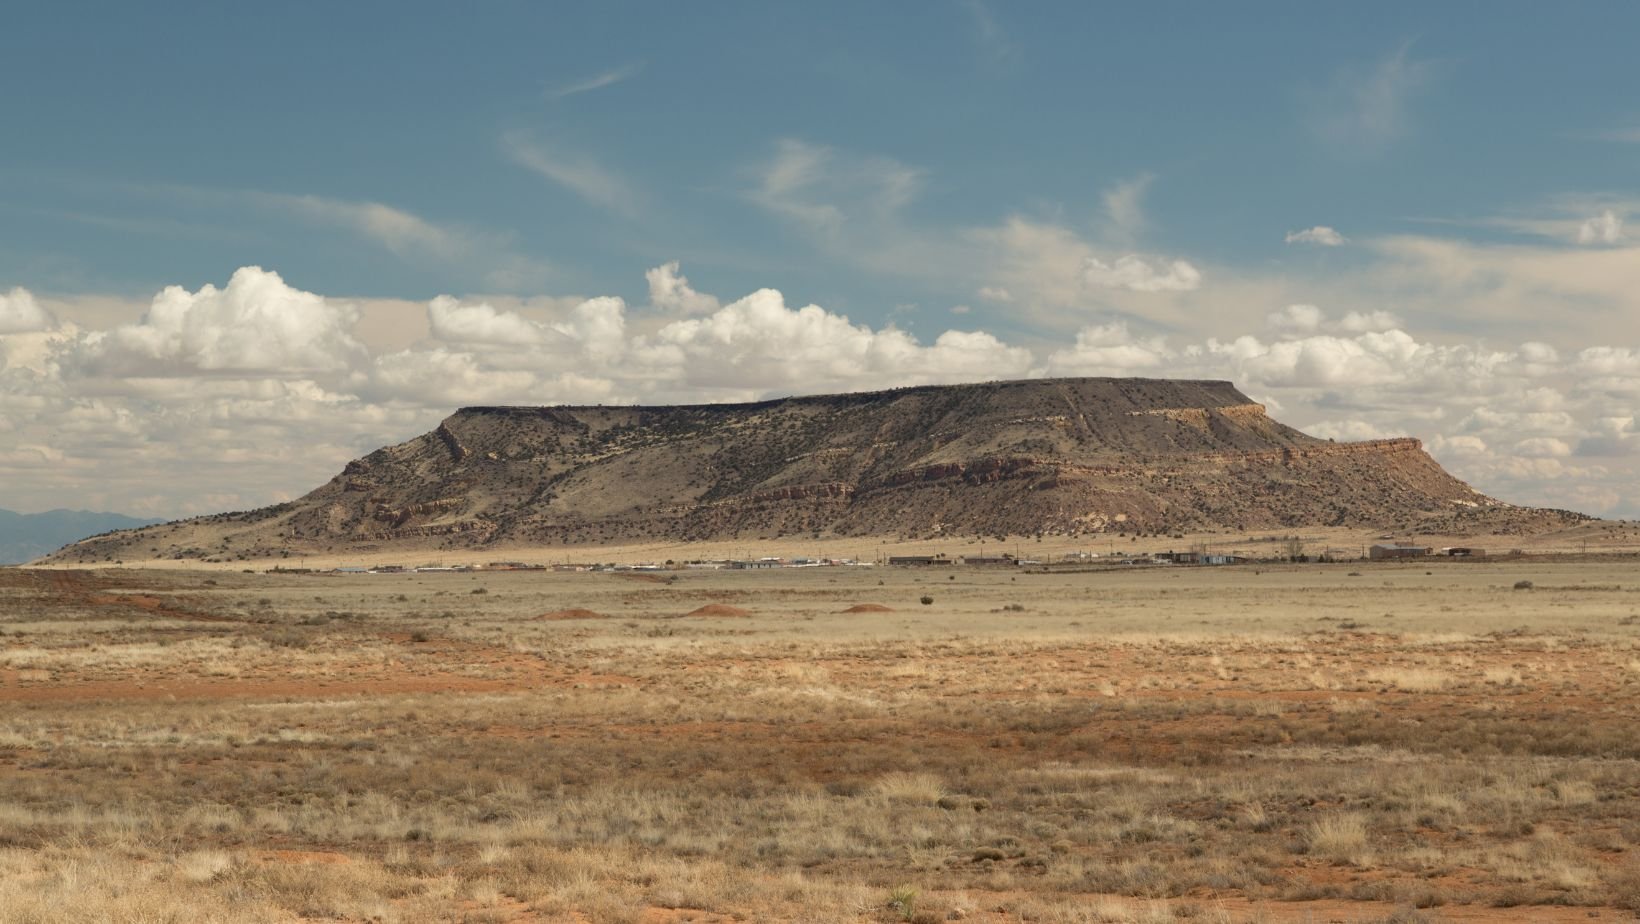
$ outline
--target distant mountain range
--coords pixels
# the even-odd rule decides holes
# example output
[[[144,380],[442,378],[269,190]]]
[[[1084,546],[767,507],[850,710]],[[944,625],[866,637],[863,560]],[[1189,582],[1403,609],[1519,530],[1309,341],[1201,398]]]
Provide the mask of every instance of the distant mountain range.
[[[113,513],[101,513],[58,509],[36,514],[22,514],[0,508],[0,564],[17,564],[27,562],[53,551],[71,542],[109,531],[134,528],[165,522],[157,519],[141,519]]]

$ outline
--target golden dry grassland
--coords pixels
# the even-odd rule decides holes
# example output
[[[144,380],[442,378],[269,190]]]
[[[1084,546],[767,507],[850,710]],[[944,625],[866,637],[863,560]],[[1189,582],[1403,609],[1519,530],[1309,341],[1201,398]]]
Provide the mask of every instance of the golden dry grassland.
[[[1632,558],[1602,562],[1463,562],[1131,569],[1036,575],[1019,569],[793,569],[762,573],[568,574],[529,572],[333,576],[137,570],[0,572],[0,921],[938,922],[1630,920],[1640,908],[1640,571]]]

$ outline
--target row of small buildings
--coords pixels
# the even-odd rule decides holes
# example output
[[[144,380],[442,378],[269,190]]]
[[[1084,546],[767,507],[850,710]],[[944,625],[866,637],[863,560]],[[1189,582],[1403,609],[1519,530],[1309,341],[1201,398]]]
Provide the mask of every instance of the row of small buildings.
[[[562,563],[549,566],[511,561],[492,562],[484,565],[430,565],[411,567],[393,564],[337,567],[330,572],[339,574],[391,574],[437,572],[520,571],[591,572],[656,572],[676,570],[715,570],[754,571],[787,568],[831,567],[871,567],[878,563],[849,558],[797,558],[766,557],[751,559],[700,560],[678,563]],[[1197,550],[1171,551],[1104,557],[1085,554],[1071,557],[1077,561],[1099,560],[1107,564],[1132,565],[1236,565],[1254,560],[1246,556]],[[923,568],[968,567],[1010,568],[1044,565],[1042,560],[1010,556],[971,555],[954,557],[938,554],[889,556],[885,561],[888,566]],[[1373,561],[1413,560],[1436,557],[1465,558],[1485,558],[1486,550],[1472,547],[1434,547],[1395,543],[1371,545],[1367,557]],[[287,568],[280,571],[309,572],[304,568]],[[1320,560],[1334,560],[1329,554]]]
[[[1437,550],[1432,547],[1403,544],[1372,545],[1369,550],[1369,559],[1374,561],[1418,559],[1432,557],[1437,555],[1454,558],[1483,558],[1487,555],[1484,549],[1469,547],[1450,547]]]
[[[391,574],[445,572],[512,571],[539,571],[547,569],[545,565],[529,564],[522,562],[493,562],[486,564],[473,564],[449,566],[441,565],[406,566],[395,564],[386,564],[366,566],[342,566],[332,569],[329,573],[344,574]],[[303,572],[311,570],[303,568],[283,568],[278,570],[292,572]]]
[[[876,563],[849,558],[795,558],[765,557],[754,559],[697,560],[678,563],[608,563],[554,564],[552,570],[562,572],[655,572],[677,570],[722,570],[749,571],[788,568],[837,567],[871,567]]]

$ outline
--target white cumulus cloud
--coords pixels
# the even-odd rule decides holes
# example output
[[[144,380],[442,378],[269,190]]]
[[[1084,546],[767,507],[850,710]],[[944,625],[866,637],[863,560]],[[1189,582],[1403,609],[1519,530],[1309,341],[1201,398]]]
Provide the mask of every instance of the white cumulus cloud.
[[[662,310],[690,315],[709,313],[718,309],[720,303],[716,297],[700,293],[691,288],[687,277],[681,274],[679,261],[672,261],[649,270],[645,274],[649,289],[651,305]]]
[[[1324,319],[1324,314],[1319,307],[1309,304],[1293,304],[1280,311],[1270,313],[1266,319],[1269,326],[1281,332],[1308,333],[1319,329]]]
[[[148,376],[196,372],[227,374],[253,373],[291,377],[346,370],[356,362],[364,347],[349,333],[359,314],[353,305],[289,287],[276,272],[246,266],[235,272],[223,290],[208,283],[195,292],[171,285],[156,296],[140,322],[86,334],[77,344],[72,358],[84,368],[104,375]]]
[[[527,403],[535,384],[535,376],[528,372],[498,370],[486,367],[477,355],[441,348],[422,351],[401,351],[377,357],[372,364],[368,389],[373,397],[438,404],[474,405]]]
[[[660,329],[646,346],[657,362],[671,364],[684,384],[708,388],[822,390],[858,387],[847,383],[866,382],[882,387],[948,380],[955,381],[1027,375],[1032,364],[1029,350],[1008,346],[988,333],[947,331],[926,347],[898,328],[872,329],[815,305],[789,309],[779,291],[764,288],[724,307],[709,317],[676,321]]]
[[[1070,348],[1052,353],[1048,366],[1054,375],[1121,375],[1162,368],[1174,355],[1161,338],[1134,340],[1125,324],[1116,323],[1083,328],[1078,332],[1075,343]]]
[[[48,310],[39,305],[31,292],[16,286],[7,293],[0,293],[0,335],[39,332],[56,328],[56,319]]]
[[[1338,322],[1338,327],[1346,332],[1357,333],[1386,331],[1402,327],[1403,320],[1392,312],[1378,310],[1367,312],[1350,312]]]
[[[428,304],[428,317],[431,333],[435,338],[454,343],[505,345],[521,345],[537,343],[542,339],[542,328],[515,313],[499,311],[487,303],[464,305],[451,296],[438,296]]]
[[[1266,316],[1266,323],[1274,330],[1289,337],[1298,335],[1314,333],[1324,329],[1352,334],[1379,332],[1397,329],[1403,325],[1402,319],[1391,312],[1380,310],[1364,312],[1352,311],[1336,321],[1331,320],[1320,307],[1309,304],[1295,304]]]
[[[1553,437],[1535,437],[1519,441],[1515,447],[1515,454],[1523,458],[1565,458],[1571,456],[1572,452],[1571,447],[1563,440]]]
[[[5,317],[34,331],[0,336],[0,487],[31,504],[93,506],[167,514],[247,507],[297,495],[333,475],[347,459],[428,430],[455,407],[468,404],[663,403],[718,401],[1048,375],[1120,375],[1231,380],[1290,424],[1318,436],[1351,439],[1411,434],[1476,487],[1507,500],[1610,512],[1640,511],[1639,348],[1619,337],[1495,345],[1410,332],[1395,314],[1369,307],[1337,316],[1278,289],[1242,317],[1250,333],[1163,335],[1142,325],[1142,295],[1109,292],[1110,314],[1098,322],[1072,319],[1074,334],[1034,351],[982,330],[946,330],[919,336],[890,324],[874,327],[819,305],[792,305],[772,287],[726,303],[692,288],[675,263],[651,269],[649,299],[629,307],[621,298],[430,299],[425,331],[391,343],[356,333],[354,305],[291,287],[274,273],[247,266],[221,288],[165,289],[138,322],[46,325],[14,290],[5,295]],[[1057,250],[1055,263],[1074,275],[1094,250]],[[1571,252],[1603,267],[1615,250]],[[81,323],[86,318],[54,303],[60,314]]]

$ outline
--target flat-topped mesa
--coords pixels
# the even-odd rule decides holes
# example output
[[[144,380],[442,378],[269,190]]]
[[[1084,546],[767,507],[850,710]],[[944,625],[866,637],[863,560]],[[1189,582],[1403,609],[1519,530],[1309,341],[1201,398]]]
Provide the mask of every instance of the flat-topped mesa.
[[[628,405],[470,406],[459,409],[455,414],[569,419],[585,411],[658,412],[754,413],[792,405],[822,405],[830,407],[869,406],[898,401],[982,395],[990,399],[1027,397],[1045,390],[1069,388],[1091,390],[1106,400],[1131,402],[1135,406],[1161,406],[1169,396],[1196,400],[1177,400],[1172,404],[1217,407],[1247,406],[1261,409],[1227,380],[1153,379],[1141,378],[1083,377],[1013,380],[951,385],[922,385],[867,392],[790,396],[753,402],[662,405]]]
[[[914,387],[878,392],[781,398],[743,404],[463,408],[421,437],[376,450],[297,502],[264,511],[208,519],[221,527],[208,547],[271,553],[352,546],[438,548],[799,535],[1063,534],[1314,525],[1389,526],[1462,505],[1496,505],[1442,470],[1413,439],[1334,444],[1282,425],[1227,381],[1083,378]],[[138,532],[113,540],[169,554],[163,534]]]

